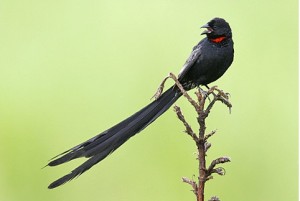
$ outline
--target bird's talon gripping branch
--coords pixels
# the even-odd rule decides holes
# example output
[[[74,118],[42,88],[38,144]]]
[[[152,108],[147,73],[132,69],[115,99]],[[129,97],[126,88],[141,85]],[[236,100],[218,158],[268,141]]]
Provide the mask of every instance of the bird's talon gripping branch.
[[[211,101],[209,97],[210,94],[209,91],[206,91],[204,90],[200,87],[198,87],[198,91],[201,95],[201,97],[205,99],[208,98],[211,103]]]

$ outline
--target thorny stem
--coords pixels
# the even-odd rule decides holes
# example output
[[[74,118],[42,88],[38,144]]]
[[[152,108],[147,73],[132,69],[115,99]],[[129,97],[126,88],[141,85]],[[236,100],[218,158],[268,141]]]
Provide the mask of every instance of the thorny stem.
[[[197,201],[204,201],[204,190],[206,181],[212,178],[212,174],[216,173],[220,175],[225,175],[225,170],[221,167],[215,168],[216,165],[223,163],[230,162],[230,159],[227,157],[221,157],[212,161],[208,168],[206,168],[206,153],[211,144],[207,142],[208,138],[209,138],[217,132],[213,131],[205,135],[206,127],[206,123],[205,121],[215,103],[219,101],[226,105],[230,110],[232,106],[229,100],[228,94],[219,89],[215,86],[211,87],[208,91],[204,92],[199,87],[196,93],[197,101],[193,100],[187,93],[179,82],[174,74],[170,73],[168,77],[164,79],[158,91],[155,95],[155,98],[159,97],[163,89],[163,85],[168,78],[172,78],[173,79],[183,95],[191,104],[195,109],[197,113],[197,119],[199,126],[199,134],[197,135],[193,130],[190,125],[185,119],[179,106],[174,106],[174,109],[180,121],[182,122],[186,129],[185,131],[193,140],[197,145],[199,166],[199,171],[198,184],[197,182],[187,178],[186,177],[182,178],[183,182],[190,184],[192,186],[194,194],[196,195]],[[209,96],[209,94],[213,96],[212,102],[211,100],[206,108],[205,103]],[[216,197],[212,197],[211,200],[220,200]]]

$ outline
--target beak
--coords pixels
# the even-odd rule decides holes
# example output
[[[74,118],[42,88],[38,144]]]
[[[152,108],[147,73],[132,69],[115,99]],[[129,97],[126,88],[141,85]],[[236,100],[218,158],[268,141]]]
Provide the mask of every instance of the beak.
[[[214,30],[207,24],[204,25],[200,28],[204,28],[208,29],[204,31],[201,33],[201,35],[206,34],[212,33]]]

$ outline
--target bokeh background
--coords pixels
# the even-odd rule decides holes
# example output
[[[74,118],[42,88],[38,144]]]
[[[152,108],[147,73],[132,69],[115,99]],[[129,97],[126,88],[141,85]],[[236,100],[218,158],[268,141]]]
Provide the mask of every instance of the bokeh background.
[[[233,105],[232,114],[224,105],[216,104],[207,122],[208,130],[218,129],[217,134],[211,139],[212,147],[208,154],[209,161],[219,156],[230,156],[233,162],[223,165],[227,170],[224,177],[217,176],[206,185],[206,199],[216,194],[221,200],[266,201],[297,200],[298,194],[298,2],[294,0],[238,1],[164,1],[160,0],[146,1],[131,0],[117,1],[100,0],[74,1],[63,0],[59,1],[32,1],[1,0],[0,5],[0,123],[0,201],[64,200],[110,200],[144,200],[195,200],[190,186],[181,182],[182,176],[193,177],[197,172],[197,162],[194,154],[196,150],[194,144],[188,136],[183,133],[184,127],[177,119],[174,112],[170,110],[140,134],[134,137],[104,161],[73,181],[55,190],[46,189],[49,183],[71,170],[85,160],[80,160],[54,168],[42,168],[50,158],[106,129],[149,103],[161,80],[169,72],[178,73],[194,45],[202,39],[200,26],[217,16],[225,18],[231,24],[235,45],[235,61],[224,76],[213,84],[230,93]],[[195,113],[186,100],[182,99],[177,103],[196,130]]]

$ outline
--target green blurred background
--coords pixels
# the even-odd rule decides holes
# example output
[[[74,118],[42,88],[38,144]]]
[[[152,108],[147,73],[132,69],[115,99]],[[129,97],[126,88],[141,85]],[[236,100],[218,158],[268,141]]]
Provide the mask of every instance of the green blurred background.
[[[222,200],[265,201],[297,200],[298,196],[298,12],[298,2],[294,0],[238,1],[164,1],[160,0],[146,1],[131,0],[117,1],[92,0],[82,1],[33,1],[0,0],[0,88],[1,92],[0,105],[0,201],[65,200],[108,200],[144,200],[195,200],[190,186],[181,182],[181,176],[191,177],[197,173],[196,149],[189,137],[183,133],[184,127],[177,119],[175,113],[170,110],[140,134],[132,139],[105,160],[80,177],[55,190],[46,189],[49,183],[71,170],[85,160],[79,160],[59,167],[41,169],[50,158],[110,127],[147,104],[164,76],[170,71],[178,73],[194,45],[202,39],[200,26],[217,16],[225,18],[231,24],[235,45],[235,61],[225,75],[214,84],[231,94],[233,106],[231,115],[224,105],[216,104],[207,122],[208,130],[218,129],[217,135],[212,138],[212,147],[208,154],[209,161],[219,156],[230,156],[233,163],[225,164],[226,176],[222,177],[217,176],[206,185],[206,199],[217,194]],[[195,114],[186,100],[181,99],[178,103],[196,131]]]

